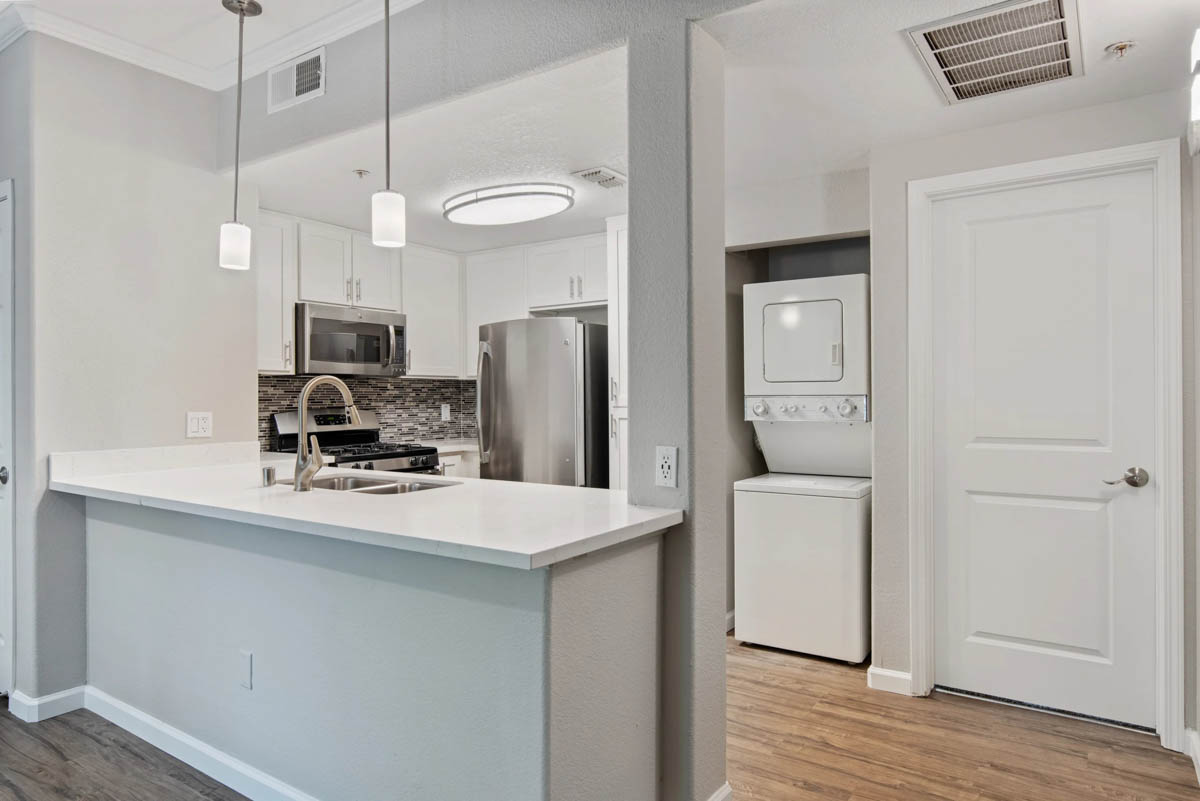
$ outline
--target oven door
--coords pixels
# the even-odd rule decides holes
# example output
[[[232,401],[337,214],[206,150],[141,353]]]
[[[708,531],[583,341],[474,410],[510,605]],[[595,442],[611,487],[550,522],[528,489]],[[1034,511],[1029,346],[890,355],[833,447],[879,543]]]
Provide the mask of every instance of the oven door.
[[[297,345],[297,369],[303,374],[363,375],[368,376],[400,376],[406,374],[405,315],[395,313],[313,303],[296,303]]]

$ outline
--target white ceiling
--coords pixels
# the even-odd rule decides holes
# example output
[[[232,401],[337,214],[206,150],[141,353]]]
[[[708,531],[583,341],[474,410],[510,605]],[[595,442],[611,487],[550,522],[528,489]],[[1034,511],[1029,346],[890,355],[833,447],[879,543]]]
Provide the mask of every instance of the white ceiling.
[[[943,101],[903,31],[908,28],[990,5],[984,0],[767,0],[702,23],[726,49],[727,181],[730,186],[742,186],[865,167],[871,143],[935,135],[1185,86],[1189,80],[1187,63],[1192,34],[1200,23],[1200,4],[1192,0],[1078,0],[1085,76],[949,106]],[[1104,46],[1121,39],[1134,39],[1139,45],[1121,62],[1105,55]]]
[[[607,189],[573,177],[571,172],[602,165],[627,173],[626,55],[622,48],[392,120],[393,187],[407,196],[409,241],[460,252],[478,250],[604,231],[604,218],[627,211],[627,188]],[[243,179],[259,184],[262,207],[368,231],[370,194],[383,186],[383,123],[243,167]],[[575,206],[563,213],[543,220],[507,226],[467,226],[448,223],[442,216],[442,201],[454,194],[479,187],[537,180],[565,183],[576,189]],[[370,169],[371,175],[362,180],[352,173],[355,168]]]
[[[17,14],[23,27],[38,30],[115,57],[211,89],[221,90],[236,82],[237,18],[223,7],[219,0],[37,0],[33,2],[9,3],[0,1],[0,42],[18,25]],[[246,73],[249,77],[300,54],[383,19],[383,0],[263,0],[264,14],[248,20],[245,27]],[[421,0],[392,0],[392,15],[416,4]]]

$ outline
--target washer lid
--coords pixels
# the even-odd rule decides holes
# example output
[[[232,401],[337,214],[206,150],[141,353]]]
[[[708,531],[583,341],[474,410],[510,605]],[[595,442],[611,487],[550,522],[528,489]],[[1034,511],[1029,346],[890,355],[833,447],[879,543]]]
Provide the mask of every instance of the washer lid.
[[[861,498],[871,494],[872,483],[870,478],[777,473],[770,473],[743,480],[734,483],[734,491],[761,492],[815,496],[850,498]]]

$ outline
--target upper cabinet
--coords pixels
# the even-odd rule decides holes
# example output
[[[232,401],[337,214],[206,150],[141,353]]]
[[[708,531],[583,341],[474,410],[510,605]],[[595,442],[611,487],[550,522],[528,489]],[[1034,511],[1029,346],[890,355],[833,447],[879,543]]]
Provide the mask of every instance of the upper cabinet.
[[[526,293],[526,248],[512,248],[471,254],[465,257],[463,267],[464,293],[464,360],[465,374],[469,377],[477,376],[478,332],[480,325],[528,317],[529,304]]]
[[[299,225],[299,299],[310,302],[349,305],[352,301],[352,287],[353,279],[352,250],[353,231],[319,222],[301,221]]]
[[[278,373],[295,373],[295,342],[294,308],[297,298],[297,224],[294,219],[264,211],[258,214],[258,223],[253,233],[254,268],[256,279],[257,314],[257,363],[259,372]]]
[[[628,355],[629,351],[628,334],[628,277],[629,273],[628,252],[628,216],[609,217],[607,238],[608,286],[609,392],[609,404],[615,407],[628,407]]]
[[[401,307],[400,276],[400,261],[402,257],[401,248],[383,248],[375,246],[368,234],[354,231],[352,241],[353,305],[384,310],[396,310]]]
[[[373,245],[368,234],[327,224],[303,220],[299,224],[299,297],[302,301],[343,305],[350,305],[394,311],[400,307],[400,255],[397,249],[379,248]]]
[[[592,305],[603,303],[607,294],[606,269],[606,239],[604,234],[553,241],[526,247],[526,268],[529,308],[561,307],[575,305]]]
[[[410,244],[403,250],[402,293],[406,318],[408,375],[459,377],[463,372],[460,257],[455,254]]]

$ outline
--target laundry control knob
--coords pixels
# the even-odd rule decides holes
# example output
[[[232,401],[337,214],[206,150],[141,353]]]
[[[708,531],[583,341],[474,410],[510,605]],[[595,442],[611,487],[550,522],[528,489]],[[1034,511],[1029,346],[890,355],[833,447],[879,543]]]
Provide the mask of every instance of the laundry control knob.
[[[856,405],[849,399],[846,399],[839,403],[837,408],[840,415],[844,417],[848,417],[854,413],[856,409]]]
[[[822,403],[819,407],[819,411],[822,413],[827,413],[829,409],[827,405]]]
[[[752,409],[755,414],[759,416],[765,416],[768,410],[767,404],[762,401],[756,401],[753,406]]]

